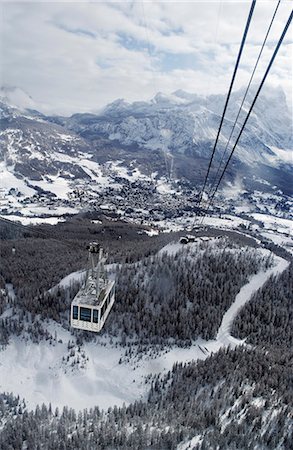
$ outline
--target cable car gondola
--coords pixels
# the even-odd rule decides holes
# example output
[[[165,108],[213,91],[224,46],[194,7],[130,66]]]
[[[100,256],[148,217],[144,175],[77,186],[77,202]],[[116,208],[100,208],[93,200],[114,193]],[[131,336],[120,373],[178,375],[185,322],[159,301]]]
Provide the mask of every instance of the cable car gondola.
[[[103,248],[97,243],[94,242],[89,244],[88,248],[89,254],[89,263],[90,267],[88,271],[85,284],[76,295],[71,304],[71,326],[77,329],[96,332],[100,332],[104,325],[114,303],[115,299],[115,281],[108,279],[104,270],[104,265],[106,258],[103,254]]]

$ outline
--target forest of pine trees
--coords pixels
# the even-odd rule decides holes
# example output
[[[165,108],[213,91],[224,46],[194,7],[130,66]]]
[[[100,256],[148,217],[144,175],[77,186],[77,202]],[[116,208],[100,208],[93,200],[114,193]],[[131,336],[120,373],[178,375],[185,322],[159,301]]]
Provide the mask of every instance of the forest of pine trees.
[[[25,331],[29,332],[34,340],[51,338],[40,324],[38,314],[41,319],[50,318],[61,323],[65,328],[69,328],[69,310],[71,301],[81,285],[74,283],[67,289],[58,288],[51,293],[47,292],[67,275],[73,272],[87,267],[87,254],[86,247],[88,243],[95,240],[99,241],[110,254],[109,262],[134,262],[147,255],[154,254],[176,236],[176,234],[162,235],[151,237],[142,232],[141,227],[134,225],[104,220],[100,225],[85,219],[76,219],[53,226],[36,226],[34,234],[30,229],[15,227],[0,222],[0,251],[1,255],[0,276],[0,310],[2,314],[6,308],[13,308],[9,318],[0,318],[0,345],[6,345],[11,334],[19,335]],[[16,299],[9,298],[5,289],[6,284],[12,284]],[[65,246],[62,241],[66,242]]]
[[[197,435],[196,443],[191,446],[194,450],[274,450],[291,450],[293,438],[292,413],[293,396],[292,379],[292,263],[280,277],[272,277],[243,308],[233,324],[233,334],[254,345],[221,350],[204,360],[185,364],[177,364],[166,374],[153,376],[148,397],[127,406],[110,408],[104,412],[97,407],[78,412],[65,406],[61,411],[48,405],[38,405],[34,411],[29,410],[23,400],[8,393],[0,394],[0,448],[4,450],[176,450],[180,443],[188,442]],[[272,258],[265,258],[256,250],[239,245],[223,238],[211,244],[203,242],[197,246],[187,246],[174,255],[156,252],[168,242],[165,237],[156,240],[146,239],[132,230],[121,246],[117,235],[123,231],[118,223],[106,231],[100,227],[96,237],[93,225],[83,223],[79,234],[74,226],[66,224],[60,227],[58,236],[67,237],[74,243],[89,240],[105,239],[105,248],[112,248],[113,262],[118,262],[116,302],[103,333],[119,337],[121,344],[158,345],[163,346],[173,342],[180,345],[189,345],[195,337],[213,338],[223,316],[241,287],[251,275],[272,265]],[[50,239],[8,234],[1,243],[1,251],[5,258],[0,273],[0,314],[11,308],[13,314],[0,319],[0,345],[7,345],[11,334],[24,334],[36,343],[42,338],[54,343],[54,338],[45,328],[45,318],[52,318],[68,328],[68,311],[70,303],[78,288],[78,283],[67,288],[46,292],[67,274],[84,267],[86,254],[81,247],[71,248],[65,246],[61,254],[54,230]],[[90,334],[76,332],[79,342],[93,338]],[[12,284],[16,298],[7,295],[7,282]],[[12,251],[12,245],[16,247],[17,257]]]
[[[184,247],[174,255],[163,253],[151,256],[143,257],[137,262],[121,262],[116,267],[116,301],[103,333],[118,337],[121,343],[134,342],[141,344],[160,344],[191,345],[192,341],[199,337],[207,340],[215,337],[224,313],[229,307],[242,286],[247,282],[248,277],[269,266],[272,260],[253,249],[238,245],[223,238],[208,242]],[[58,242],[43,241],[41,249],[35,244],[35,240],[28,239],[18,242],[17,251],[19,255],[10,254],[8,242],[3,249],[3,253],[7,258],[6,269],[2,269],[2,276],[6,273],[5,282],[14,286],[15,300],[10,299],[4,292],[0,293],[0,307],[4,310],[5,305],[13,309],[13,318],[0,318],[0,344],[6,345],[10,334],[20,334],[25,331],[31,334],[34,341],[51,338],[42,327],[40,320],[49,318],[61,323],[65,328],[69,329],[69,315],[70,305],[80,286],[76,281],[65,289],[60,287],[49,291],[60,279],[60,275],[66,266],[66,274],[86,266],[86,261],[82,258],[78,261],[72,257],[72,249],[67,247],[52,265],[52,260],[58,249]],[[79,333],[87,339],[96,338],[90,333]],[[71,262],[68,268],[66,264],[68,258]]]
[[[113,335],[122,336],[123,341],[130,338],[143,344],[149,343],[158,344],[174,342],[178,345],[190,345],[192,341],[199,337],[207,340],[215,338],[223,316],[234,300],[241,287],[248,281],[249,276],[255,274],[262,268],[267,268],[272,262],[270,257],[265,257],[254,249],[225,246],[223,240],[212,243],[202,243],[194,247],[185,247],[173,256],[166,253],[146,258],[135,264],[122,264],[117,272],[116,301],[107,324],[107,332]]]
[[[278,277],[274,276],[270,278],[264,286],[254,294],[252,298],[241,310],[233,324],[232,330],[232,334],[240,339],[247,338],[247,342],[254,345],[273,346],[293,348],[293,263],[291,262],[288,268]]]

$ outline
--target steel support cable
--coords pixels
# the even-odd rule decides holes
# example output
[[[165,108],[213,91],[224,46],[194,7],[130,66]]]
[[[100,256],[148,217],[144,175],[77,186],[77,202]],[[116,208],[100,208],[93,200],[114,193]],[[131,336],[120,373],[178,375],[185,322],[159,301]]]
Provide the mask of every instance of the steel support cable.
[[[239,133],[235,143],[231,151],[220,178],[211,197],[210,196],[209,202],[207,206],[207,211],[212,204],[216,193],[222,180],[232,157],[239,141],[243,131],[249,118],[260,92],[264,84],[268,74],[275,59],[285,36],[291,23],[293,15],[293,11],[292,10],[275,49],[268,66],[258,89],[248,112]],[[205,216],[204,214],[202,221],[203,222]]]
[[[262,54],[264,48],[269,34],[275,18],[278,9],[281,2],[281,0],[279,0],[276,7],[274,12],[269,26],[265,37],[261,48],[256,62],[251,76],[247,87],[241,104],[233,126],[226,145],[220,161],[218,169],[211,187],[209,191],[208,195],[209,197],[214,188],[219,174],[222,166],[223,161],[230,143],[233,134],[239,117],[241,112],[253,79],[255,73]]]
[[[215,142],[213,148],[211,157],[209,163],[207,172],[198,202],[198,209],[201,203],[206,186],[207,181],[210,171],[218,141],[223,123],[227,108],[231,93],[234,83],[235,79],[242,53],[245,43],[248,32],[252,17],[256,2],[256,0],[252,0],[252,2],[247,20],[241,43],[233,73],[230,85],[225,104],[217,134]]]

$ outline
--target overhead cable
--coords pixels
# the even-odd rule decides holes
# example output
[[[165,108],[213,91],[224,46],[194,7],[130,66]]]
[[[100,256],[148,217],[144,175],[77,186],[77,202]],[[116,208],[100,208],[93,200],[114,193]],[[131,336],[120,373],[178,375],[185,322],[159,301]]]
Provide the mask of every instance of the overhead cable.
[[[269,26],[265,37],[261,48],[257,59],[251,76],[247,87],[241,104],[239,109],[230,134],[228,140],[221,158],[217,172],[214,178],[214,180],[210,189],[209,194],[210,195],[214,188],[225,156],[231,140],[233,134],[239,117],[241,112],[253,79],[255,73],[260,59],[264,48],[269,34],[275,18],[278,9],[281,2],[281,0],[279,0],[277,4],[273,15]]]
[[[258,97],[264,84],[268,74],[276,57],[282,43],[290,25],[292,21],[293,11],[292,11],[289,17],[281,35],[272,56],[258,89],[248,112],[241,128],[235,143],[231,151],[220,178],[215,188],[213,193],[210,198],[208,203],[207,210],[211,205],[216,193],[223,178],[232,157],[245,127],[255,104]]]
[[[252,17],[256,2],[256,0],[252,0],[252,2],[247,20],[241,43],[237,58],[232,77],[229,89],[221,119],[216,138],[213,148],[211,157],[209,163],[208,168],[198,202],[198,207],[200,206],[206,186],[211,167],[215,153],[220,134],[229,101],[238,68],[242,53],[245,43],[248,32]]]

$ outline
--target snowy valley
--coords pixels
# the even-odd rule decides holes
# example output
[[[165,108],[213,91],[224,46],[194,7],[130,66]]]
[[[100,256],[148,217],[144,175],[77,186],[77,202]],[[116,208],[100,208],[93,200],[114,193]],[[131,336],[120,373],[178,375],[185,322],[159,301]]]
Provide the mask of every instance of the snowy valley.
[[[206,210],[206,196],[200,211],[198,207],[198,197],[210,155],[223,98],[219,96],[201,97],[178,90],[169,96],[158,94],[149,102],[127,103],[121,100],[112,103],[98,114],[75,114],[71,117],[51,116],[13,106],[4,97],[1,104],[0,158],[1,186],[0,198],[1,234],[0,302],[0,446],[4,449],[166,449],[289,449],[292,436],[290,370],[292,359],[292,204],[290,152],[289,112],[282,91],[277,89],[266,93],[256,109],[222,189],[218,193],[213,208]],[[109,255],[107,269],[116,280],[116,301],[101,333],[97,334],[70,328],[70,304],[84,281],[87,265],[86,245],[93,240],[101,243]],[[234,95],[233,108],[239,105],[240,91]],[[185,235],[193,237],[187,245],[179,242]],[[229,122],[224,126],[224,137],[228,137]],[[280,116],[283,111],[283,122],[271,118]]]
[[[166,216],[183,216],[187,211],[195,212],[197,196],[201,187],[215,137],[223,98],[219,96],[202,97],[179,91],[168,97],[160,93],[148,103],[138,102],[131,104],[121,101],[114,102],[98,114],[75,114],[70,117],[47,116],[31,110],[22,110],[8,104],[9,99],[4,97],[1,103],[0,157],[1,189],[1,214],[14,216],[43,217],[52,223],[65,214],[73,214],[86,208],[116,213],[118,217],[134,217],[138,219],[151,221]],[[258,103],[225,180],[226,188],[219,195],[221,210],[227,212],[264,212],[279,216],[292,212],[291,194],[292,160],[292,138],[290,114],[283,91],[267,89]],[[223,135],[215,165],[219,163],[231,126],[228,119],[224,124]],[[243,94],[241,90],[234,95],[228,115],[233,116]],[[217,173],[212,166],[211,181]],[[275,119],[282,116],[282,121]]]

